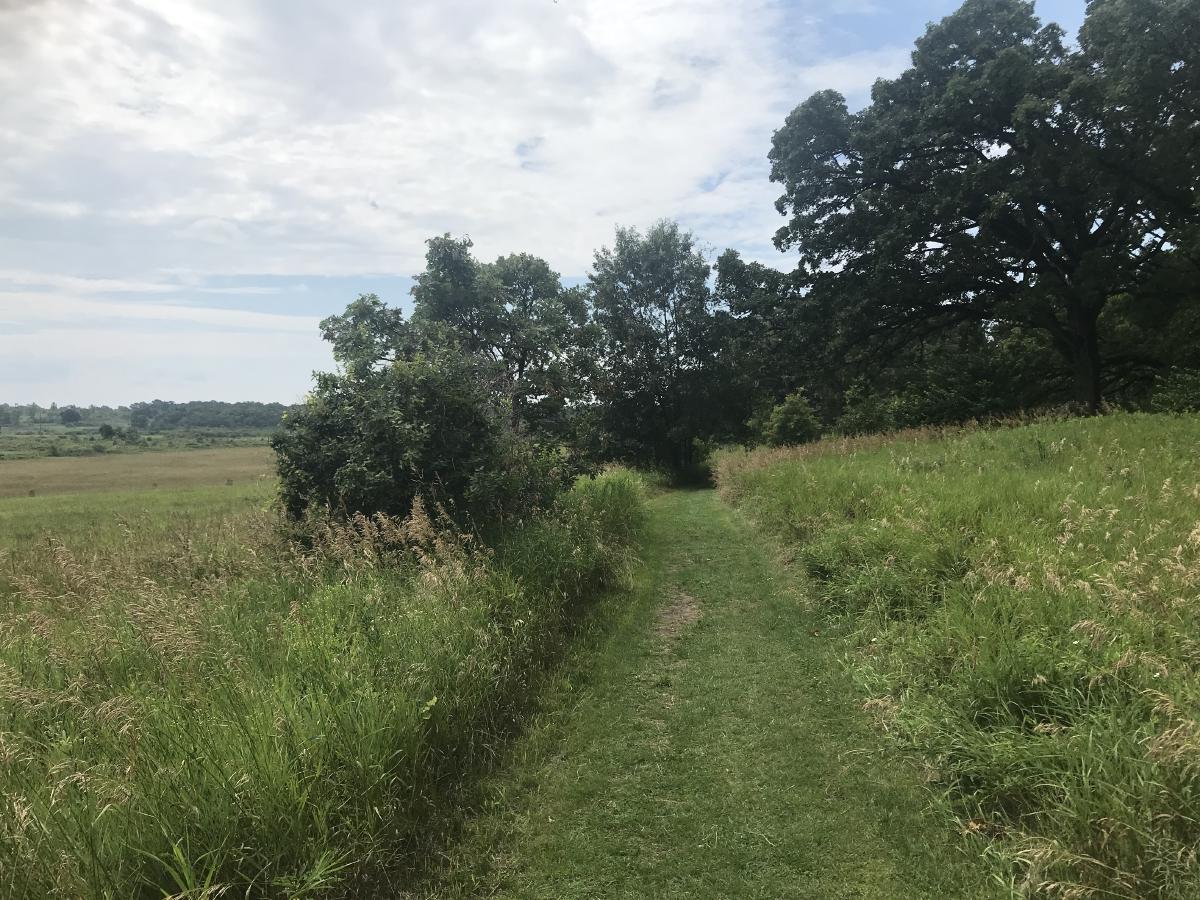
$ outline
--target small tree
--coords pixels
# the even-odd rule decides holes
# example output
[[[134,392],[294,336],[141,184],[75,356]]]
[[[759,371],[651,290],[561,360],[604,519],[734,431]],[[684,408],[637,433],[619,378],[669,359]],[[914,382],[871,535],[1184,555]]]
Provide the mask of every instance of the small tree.
[[[106,440],[112,440],[116,434],[116,431],[112,425],[108,423],[100,424],[98,431],[100,437]]]
[[[775,446],[807,443],[817,440],[821,434],[821,426],[803,390],[799,389],[788,396],[773,409],[766,423],[763,436],[766,443]]]
[[[76,407],[68,407],[61,410],[60,417],[62,424],[67,425],[78,425],[82,420],[82,414]]]

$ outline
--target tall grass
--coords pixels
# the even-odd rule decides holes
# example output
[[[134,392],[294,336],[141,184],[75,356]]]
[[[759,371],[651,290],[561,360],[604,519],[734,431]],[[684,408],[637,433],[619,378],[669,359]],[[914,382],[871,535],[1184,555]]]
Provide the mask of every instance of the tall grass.
[[[622,576],[641,518],[640,484],[619,470],[580,484],[545,515],[518,527],[491,548],[435,526],[419,508],[409,520],[367,519],[327,527],[305,548],[282,539],[268,512],[250,513],[158,541],[154,552],[76,554],[66,543],[47,536],[8,559],[0,607],[0,897],[360,896],[395,893],[454,822],[481,773],[490,768],[527,705],[540,673],[561,652],[580,608]]]
[[[1200,473],[1200,416],[1115,415],[1102,418],[960,432],[916,432],[773,451],[724,453],[716,463],[720,491],[764,526],[794,542],[817,603],[857,624],[857,648],[850,661],[882,721],[924,757],[931,778],[958,812],[964,831],[977,834],[1023,894],[1062,897],[1189,898],[1200,896]]]

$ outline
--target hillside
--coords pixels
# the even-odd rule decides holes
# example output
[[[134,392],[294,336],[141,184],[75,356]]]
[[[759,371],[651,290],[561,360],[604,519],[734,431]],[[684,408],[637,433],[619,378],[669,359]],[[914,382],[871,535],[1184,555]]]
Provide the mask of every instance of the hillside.
[[[1108,417],[976,431],[926,431],[722,455],[717,466],[721,494],[763,528],[791,543],[817,609],[855,629],[848,664],[881,724],[926,761],[928,777],[984,851],[1002,857],[1020,888],[1051,896],[1194,897],[1200,892],[1197,858],[1200,743],[1196,590],[1200,577],[1200,532],[1197,528],[1199,418],[1116,414]]]

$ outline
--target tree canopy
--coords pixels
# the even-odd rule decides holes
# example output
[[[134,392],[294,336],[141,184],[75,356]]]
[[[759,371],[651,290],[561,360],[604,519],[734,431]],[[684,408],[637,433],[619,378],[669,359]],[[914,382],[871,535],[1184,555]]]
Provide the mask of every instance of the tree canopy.
[[[1200,223],[1198,207],[1197,112],[1200,108],[1194,47],[1200,46],[1200,18],[1187,0],[1092,0],[1077,49],[1068,49],[1057,25],[1041,25],[1024,0],[967,0],[959,10],[928,29],[915,48],[912,67],[895,79],[876,82],[869,107],[853,114],[836,91],[818,91],[794,110],[772,140],[772,178],[785,188],[776,206],[789,220],[775,238],[780,249],[797,249],[802,273],[814,297],[857,340],[896,344],[968,321],[1043,331],[1071,369],[1075,401],[1093,410],[1121,368],[1140,362],[1134,352],[1109,348],[1102,315],[1118,298],[1140,303],[1179,277],[1177,255]]]

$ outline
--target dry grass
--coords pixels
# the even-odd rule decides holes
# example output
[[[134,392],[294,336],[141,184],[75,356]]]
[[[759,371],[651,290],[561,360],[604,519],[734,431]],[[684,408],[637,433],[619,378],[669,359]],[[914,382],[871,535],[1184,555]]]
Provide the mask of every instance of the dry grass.
[[[234,447],[227,448],[81,457],[44,458],[0,461],[0,498],[87,492],[132,491],[152,489],[170,490],[232,484],[242,486],[274,479],[274,455],[268,447]]]

